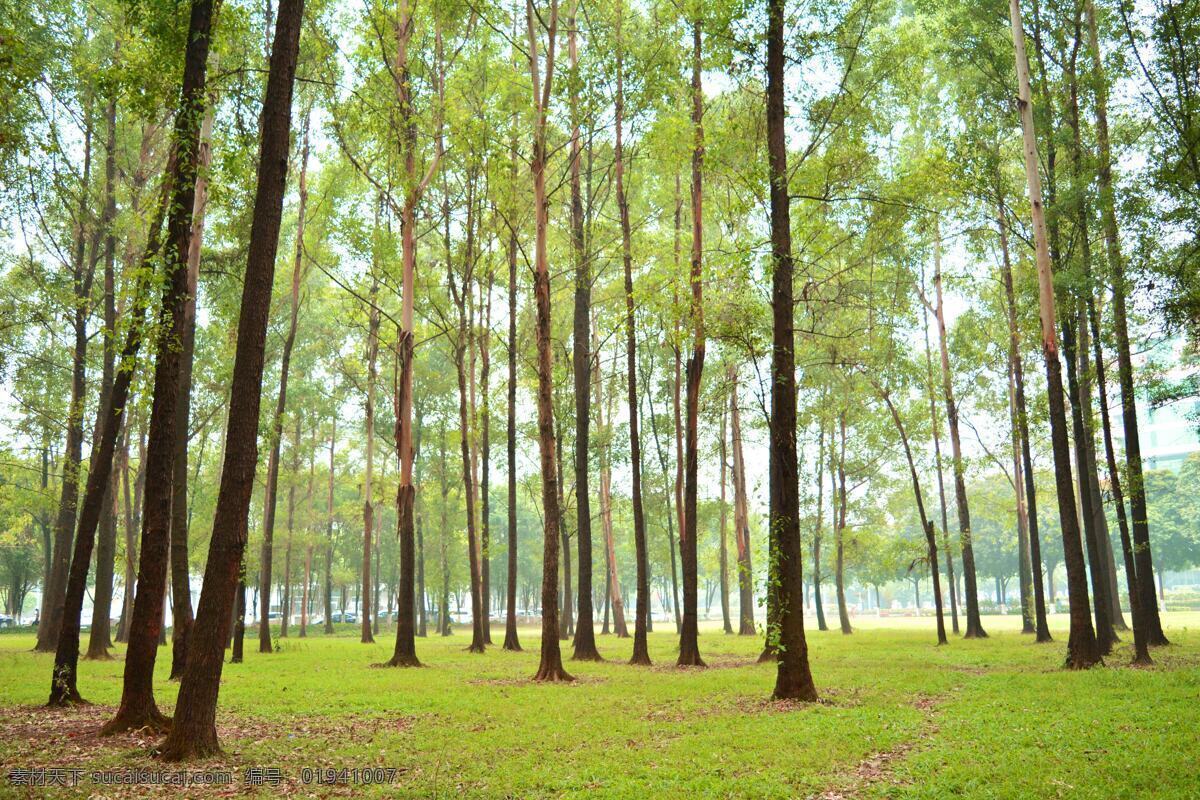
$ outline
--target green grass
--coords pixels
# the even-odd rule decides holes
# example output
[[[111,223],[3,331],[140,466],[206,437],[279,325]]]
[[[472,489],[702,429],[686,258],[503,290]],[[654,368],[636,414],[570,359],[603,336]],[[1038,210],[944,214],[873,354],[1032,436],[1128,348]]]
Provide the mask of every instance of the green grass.
[[[226,754],[201,767],[234,770],[234,788],[245,793],[241,771],[248,766],[278,766],[294,790],[312,794],[432,796],[799,797],[814,795],[880,797],[1197,797],[1200,791],[1195,761],[1200,742],[1200,613],[1178,613],[1165,617],[1174,646],[1154,653],[1159,665],[1147,670],[1127,668],[1128,644],[1108,659],[1109,666],[1077,674],[1062,670],[1066,619],[1051,620],[1057,643],[1040,647],[1017,631],[1017,617],[985,617],[990,639],[934,647],[931,619],[857,619],[855,635],[810,632],[810,658],[823,703],[806,707],[767,703],[775,668],[753,663],[761,642],[705,630],[700,642],[709,670],[673,669],[674,634],[662,631],[651,636],[652,670],[627,667],[631,641],[599,637],[606,664],[567,664],[579,680],[572,685],[534,685],[528,679],[536,669],[537,633],[522,629],[523,653],[467,654],[465,635],[417,641],[425,667],[417,670],[372,669],[391,654],[391,634],[366,647],[349,635],[281,640],[281,652],[264,656],[248,649],[246,664],[225,666],[218,721]],[[119,700],[122,662],[82,662],[80,689],[98,707],[52,712],[36,707],[47,697],[51,656],[31,653],[32,636],[0,636],[0,769],[62,765],[92,769],[163,768],[149,757],[154,739],[136,734],[100,741],[93,733]],[[301,786],[303,767],[397,767],[396,783],[388,788]],[[159,650],[157,697],[165,712],[172,708],[177,686],[166,681],[169,649]],[[22,792],[0,778],[0,796]]]

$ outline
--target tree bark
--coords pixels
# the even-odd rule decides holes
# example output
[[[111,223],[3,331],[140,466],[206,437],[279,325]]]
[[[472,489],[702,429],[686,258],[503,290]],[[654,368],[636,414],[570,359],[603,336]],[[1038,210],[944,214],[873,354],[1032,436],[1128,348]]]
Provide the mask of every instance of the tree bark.
[[[631,479],[631,500],[635,546],[636,577],[634,641],[631,665],[651,665],[647,644],[650,607],[649,567],[641,482],[642,466],[637,378],[634,286],[632,274],[631,231],[628,199],[624,183],[625,168],[623,142],[624,96],[624,42],[622,36],[622,0],[616,0],[615,20],[616,70],[615,148],[614,152],[616,188],[621,232],[623,275],[624,279],[627,398],[629,425]]]
[[[257,186],[240,311],[223,468],[204,579],[171,732],[160,749],[165,762],[204,757],[219,752],[215,723],[217,700],[234,595],[246,542],[246,522],[257,463],[257,443],[265,338],[286,183],[293,89],[304,4],[303,0],[280,0],[262,113],[262,137],[257,170]]]
[[[837,490],[835,509],[835,532],[836,554],[835,583],[841,632],[846,635],[852,633],[845,594],[844,575],[844,533],[846,525],[847,503],[845,461],[846,433],[845,410],[839,414],[839,436],[840,450],[836,460],[836,475],[831,475],[831,480],[836,480]]]
[[[966,627],[963,638],[985,638],[987,635],[982,626],[980,616],[970,517],[965,481],[965,469],[962,456],[958,419],[958,409],[953,390],[951,368],[949,359],[942,290],[940,229],[935,221],[934,266],[935,271],[933,279],[936,295],[935,314],[941,358],[943,393],[950,436],[957,512],[959,523],[966,612]]]
[[[1029,63],[1026,53],[1019,0],[1010,0],[1010,14],[1018,84],[1018,104],[1023,132],[1025,169],[1032,211],[1039,289],[1039,302],[1043,352],[1046,367],[1052,443],[1065,561],[1068,573],[1070,612],[1071,619],[1066,665],[1074,669],[1085,669],[1101,661],[1096,635],[1091,623],[1086,574],[1073,495],[1070,460],[1056,328],[1052,266],[1049,252],[1038,168],[1036,133],[1033,119],[1029,78]]]
[[[777,534],[778,562],[773,564],[779,583],[774,589],[779,612],[778,665],[773,698],[814,701],[818,698],[809,667],[803,620],[803,583],[802,550],[799,522],[798,464],[796,446],[796,394],[794,348],[794,304],[793,287],[794,265],[792,257],[786,140],[784,0],[768,0],[767,114],[772,258],[772,339],[769,483],[769,526]],[[698,64],[693,76],[694,85],[699,85]]]
[[[1001,250],[1010,337],[1010,355],[1012,366],[1016,420],[1021,450],[1021,470],[1025,489],[1024,493],[1027,511],[1032,585],[1034,596],[1035,630],[1036,642],[1041,643],[1052,641],[1048,628],[1037,513],[1035,480],[1032,463],[1026,398],[1024,386],[1024,369],[1021,355],[1019,333],[1016,320],[1016,308],[1003,195],[999,198],[997,219]]]
[[[551,336],[550,282],[547,247],[548,211],[545,183],[548,114],[552,89],[559,0],[551,0],[547,23],[547,39],[543,81],[539,63],[537,26],[533,0],[526,0],[526,15],[534,120],[531,164],[535,211],[535,268],[534,291],[536,310],[537,378],[537,408],[544,525],[541,650],[539,666],[534,681],[561,681],[574,679],[563,669],[559,642],[558,587],[559,535],[560,516],[553,405],[553,358]]]
[[[100,409],[106,408],[112,391],[116,358],[115,245],[116,239],[114,227],[116,216],[115,188],[116,176],[116,100],[110,97],[106,113],[105,198],[101,229],[105,231],[104,252],[104,350]],[[109,659],[108,649],[111,645],[110,624],[116,538],[116,502],[119,486],[116,473],[112,471],[112,454],[109,455],[110,476],[106,485],[98,527],[95,590],[89,645],[85,658],[103,660]],[[100,418],[98,414],[94,443],[100,441]]]
[[[719,557],[719,585],[723,627],[723,633],[733,634],[731,620],[729,602],[727,527],[727,514],[726,491],[728,467],[727,452],[727,409],[722,409],[719,435],[720,485]]]
[[[1124,259],[1121,252],[1112,179],[1112,163],[1107,116],[1108,85],[1100,54],[1093,1],[1085,0],[1095,96],[1099,194],[1109,276],[1113,298],[1113,323],[1116,343],[1125,447],[1127,484],[1129,498],[1134,560],[1141,612],[1147,640],[1150,645],[1165,645],[1169,643],[1163,632],[1153,585],[1153,565],[1143,478],[1132,361],[1126,309],[1127,289]],[[1135,617],[1134,627],[1139,626]]]
[[[60,640],[77,517],[84,428],[86,382],[87,328],[94,264],[89,268],[86,257],[88,204],[92,153],[92,128],[90,106],[85,110],[84,161],[79,189],[79,203],[76,215],[71,275],[73,294],[72,325],[73,341],[70,394],[66,424],[67,430],[63,453],[61,490],[54,530],[52,564],[42,597],[35,652],[53,652]]]

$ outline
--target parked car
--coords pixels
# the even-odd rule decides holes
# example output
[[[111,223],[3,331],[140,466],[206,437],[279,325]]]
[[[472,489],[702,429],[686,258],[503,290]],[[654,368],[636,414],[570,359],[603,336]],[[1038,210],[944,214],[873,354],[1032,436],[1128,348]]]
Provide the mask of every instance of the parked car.
[[[15,626],[15,621],[13,617],[6,615],[0,615],[0,628],[6,628]]]
[[[341,623],[357,623],[357,615],[352,612],[334,612],[331,616],[331,621],[336,624]]]

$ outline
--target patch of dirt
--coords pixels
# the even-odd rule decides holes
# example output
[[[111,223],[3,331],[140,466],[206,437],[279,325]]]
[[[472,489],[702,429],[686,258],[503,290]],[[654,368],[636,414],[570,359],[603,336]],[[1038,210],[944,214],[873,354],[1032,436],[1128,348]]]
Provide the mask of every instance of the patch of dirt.
[[[789,713],[813,708],[814,704],[795,700],[779,700],[757,697],[742,697],[736,702],[737,710],[746,713]],[[815,705],[848,708],[859,707],[862,703],[860,690],[854,688],[848,689],[830,688],[820,688],[818,699]]]
[[[187,786],[187,792],[211,796],[232,796],[265,791],[284,796],[298,794],[351,797],[356,793],[353,778],[332,773],[333,782],[322,782],[323,772],[349,766],[326,757],[347,741],[369,741],[379,734],[410,730],[416,720],[408,717],[297,717],[285,723],[218,713],[218,736],[224,752],[216,757],[184,765],[163,763],[154,757],[163,737],[145,728],[101,738],[99,728],[117,712],[115,706],[83,705],[66,708],[27,706],[0,708],[0,783],[19,793],[24,784],[30,796],[57,790],[88,796],[120,797],[173,796],[185,789],[178,776],[204,774],[210,783]],[[268,743],[284,754],[271,763],[255,764],[242,755],[246,748]],[[303,739],[308,747],[287,747],[288,741]],[[393,779],[398,781],[407,769],[397,765]],[[261,783],[250,771],[264,769]],[[212,776],[223,776],[224,782],[211,783]]]
[[[518,678],[512,678],[472,679],[465,682],[472,685],[497,686],[528,686],[539,685],[539,683],[532,680],[532,677],[522,677]],[[573,686],[604,683],[608,681],[608,677],[600,676],[575,674],[572,681],[555,681],[552,685],[561,686]]]
[[[868,787],[887,781],[891,785],[904,785],[904,781],[894,778],[893,771],[896,763],[908,757],[913,751],[921,748],[940,731],[935,719],[944,696],[919,695],[912,700],[912,706],[922,712],[924,717],[916,739],[899,742],[890,749],[870,754],[859,762],[843,787],[828,789],[817,795],[813,795],[809,800],[850,800],[861,796]]]

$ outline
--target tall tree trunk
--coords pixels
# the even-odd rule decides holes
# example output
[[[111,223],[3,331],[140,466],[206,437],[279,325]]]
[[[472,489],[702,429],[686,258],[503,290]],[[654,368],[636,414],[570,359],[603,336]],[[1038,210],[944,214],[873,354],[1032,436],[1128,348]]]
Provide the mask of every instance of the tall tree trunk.
[[[427,634],[427,608],[423,532],[423,506],[418,508],[416,502],[418,498],[414,492],[414,509],[416,545],[415,549],[416,567],[416,577],[415,600],[417,612],[417,636],[424,638]],[[424,414],[423,409],[417,412],[416,428],[414,438],[414,460],[420,449],[420,442],[424,425]],[[414,480],[419,482],[420,476],[419,471]]]
[[[113,387],[116,355],[115,248],[116,239],[114,225],[116,217],[115,187],[116,175],[116,100],[110,97],[106,112],[105,173],[105,197],[101,228],[104,232],[104,350],[100,410],[107,408]],[[110,475],[106,485],[98,527],[95,588],[92,622],[86,658],[105,660],[109,658],[108,649],[111,645],[110,624],[116,538],[116,503],[119,486],[116,472],[112,472],[112,457],[110,453],[109,461]],[[98,413],[94,442],[100,442],[101,417]]]
[[[82,605],[86,591],[87,576],[98,525],[106,510],[117,438],[121,431],[136,360],[143,332],[143,320],[153,284],[152,264],[160,249],[160,233],[174,182],[180,178],[173,173],[175,163],[169,160],[159,210],[153,222],[139,277],[135,285],[130,327],[121,354],[120,368],[100,405],[98,428],[79,520],[79,530],[74,539],[74,550],[63,598],[63,606],[48,704],[54,706],[83,701],[77,689],[77,669]]]
[[[777,589],[773,584],[779,616],[779,655],[773,698],[816,701],[817,695],[809,667],[803,620],[803,572],[799,514],[798,463],[796,444],[796,394],[794,348],[794,294],[786,140],[784,0],[768,0],[767,116],[772,260],[772,341],[769,479],[769,526],[776,534],[778,557],[773,567],[778,577]],[[698,63],[692,81],[699,92]]]
[[[1016,320],[1016,308],[1003,195],[999,198],[997,219],[1001,249],[1010,336],[1010,355],[1012,366],[1016,420],[1021,450],[1021,471],[1024,482],[1028,525],[1029,543],[1035,618],[1036,641],[1040,643],[1052,641],[1048,628],[1037,513],[1035,480],[1032,463],[1026,399],[1024,387],[1024,371],[1020,348],[1019,332]]]
[[[269,618],[271,602],[273,540],[283,420],[286,409],[290,362],[297,330],[300,299],[300,288],[303,272],[303,242],[305,209],[307,198],[306,174],[309,151],[308,144],[308,114],[304,121],[304,137],[301,155],[297,233],[291,284],[289,325],[281,357],[280,382],[270,435],[271,450],[269,455],[264,496],[263,539],[260,558],[260,596],[259,651],[263,653],[273,652]],[[373,416],[374,354],[377,349],[378,314],[372,311],[371,342],[368,346],[371,363],[368,393],[368,429],[367,436],[368,462],[366,483],[368,506],[370,502],[371,451],[373,444]],[[367,541],[370,537],[370,520],[365,523]],[[286,622],[281,615],[281,629],[286,630]]]
[[[941,435],[940,420],[937,413],[936,392],[929,335],[928,314],[926,308],[922,315],[925,350],[926,376],[930,415],[940,507],[943,550],[946,560],[953,633],[959,634],[959,623],[957,589],[953,555],[950,545],[948,526],[948,519],[941,451]]]
[[[604,539],[606,573],[605,606],[606,610],[605,619],[607,623],[607,608],[611,601],[615,634],[620,638],[629,638],[618,571],[613,531],[611,492],[611,442],[610,429],[605,422],[605,395],[601,373],[598,363],[592,377],[595,392],[596,426],[602,440],[599,454],[600,470],[600,516]],[[599,353],[599,342],[597,329],[593,321],[592,332],[594,352]],[[610,405],[609,409],[610,419],[612,410]]]
[[[622,0],[616,0],[615,23],[616,62],[615,143],[614,159],[617,199],[620,222],[625,307],[626,373],[630,447],[631,484],[631,500],[635,546],[636,577],[634,641],[630,664],[647,665],[651,663],[646,644],[650,613],[649,571],[641,479],[642,467],[637,378],[634,287],[632,274],[631,231],[628,199],[624,183],[625,168],[623,142],[624,95],[624,42],[622,36]]]
[[[359,609],[361,634],[360,642],[364,644],[374,643],[369,602],[371,594],[371,559],[375,517],[373,501],[374,444],[375,430],[375,389],[377,378],[378,334],[380,323],[380,313],[376,302],[378,287],[378,276],[373,273],[369,300],[367,358],[368,365],[365,407],[365,472],[363,488],[363,521],[364,525]]]
[[[722,408],[719,436],[720,487],[719,554],[719,587],[723,626],[723,633],[733,634],[729,604],[728,557],[727,534],[727,514],[726,491],[728,467],[727,454],[727,409]]]
[[[942,645],[948,643],[945,629],[937,551],[936,527],[933,521],[929,519],[925,509],[918,475],[906,431],[901,418],[887,391],[876,383],[876,389],[887,406],[904,448],[920,521],[926,537],[927,557],[931,574],[935,604],[938,644]],[[920,609],[919,578],[914,580],[917,608]]]
[[[146,460],[146,477],[136,597],[131,616],[129,645],[126,654],[121,704],[117,712],[101,729],[102,735],[146,727],[162,729],[171,721],[157,710],[153,692],[153,673],[163,621],[171,515],[173,466],[176,445],[177,407],[180,381],[184,310],[187,294],[188,252],[194,206],[196,175],[213,7],[211,0],[194,0],[191,10],[179,109],[172,142],[176,152],[176,169],[167,221],[167,285],[160,310],[153,396]]]
[[[581,148],[579,114],[579,75],[576,18],[579,2],[572,0],[567,22],[569,70],[568,80],[571,126],[570,200],[571,206],[571,241],[575,267],[572,365],[574,381],[575,419],[575,440],[574,459],[578,560],[577,611],[572,660],[593,661],[602,660],[595,643],[592,600],[592,545],[589,470],[590,424],[591,420],[590,405],[592,358],[590,350],[591,326],[591,282],[590,257],[586,251],[580,173]]]
[[[754,620],[754,595],[749,523],[748,498],[742,442],[740,415],[738,399],[738,378],[736,368],[732,364],[729,369],[730,391],[730,430],[732,455],[731,476],[734,493],[734,536],[737,553],[737,566],[739,593],[739,624],[738,635],[749,636],[757,635]]]
[[[557,34],[558,0],[551,0],[547,23],[547,39],[543,81],[538,53],[537,19],[544,15],[535,14],[534,0],[526,0],[526,15],[534,120],[531,166],[535,211],[535,269],[534,292],[536,308],[537,381],[537,408],[544,525],[541,655],[535,681],[559,681],[573,679],[563,668],[559,640],[559,622],[557,601],[560,515],[553,406],[553,359],[551,335],[550,281],[547,246],[548,212],[545,178],[547,154],[547,127],[554,69],[554,59]]]
[[[484,317],[479,339],[481,404],[477,416],[480,428],[481,475],[480,484],[480,547],[482,624],[483,640],[485,644],[492,644],[490,629],[491,588],[490,579],[490,458],[491,454],[490,431],[490,353],[491,323],[491,296],[494,277],[489,264],[486,282],[483,286],[485,295],[484,306]]]
[[[1029,516],[1026,501],[1020,457],[1020,445],[1015,396],[1013,361],[1012,353],[1010,350],[1007,367],[1010,420],[1010,435],[1013,469],[1013,484],[1016,506],[1018,529],[1018,570],[1022,624],[1022,633],[1036,633],[1032,593],[1032,581],[1029,542]]]
[[[52,563],[48,581],[44,587],[35,647],[38,652],[54,652],[60,638],[67,592],[68,574],[70,570],[77,513],[83,442],[86,386],[87,327],[94,267],[87,264],[86,249],[88,234],[88,208],[92,152],[92,126],[90,106],[85,110],[84,161],[79,189],[79,204],[76,212],[74,242],[71,270],[73,297],[72,325],[73,341],[70,394],[66,424],[67,430],[62,462],[62,481],[54,534]]]
[[[846,525],[847,503],[845,461],[846,433],[845,410],[839,414],[839,440],[840,448],[836,461],[836,475],[831,475],[831,480],[836,480],[837,490],[835,512],[835,533],[836,553],[835,586],[838,606],[840,627],[843,634],[852,634],[845,593],[844,576],[844,533]]]
[[[517,329],[517,261],[518,239],[515,225],[510,225],[506,253],[508,268],[508,365],[506,421],[507,510],[507,544],[506,625],[503,649],[510,651],[521,651],[517,627],[517,589],[518,567],[516,446]],[[511,144],[512,149],[510,178],[516,180],[516,149],[514,140]]]
[[[337,413],[331,416],[331,427],[329,443],[329,467],[326,514],[326,531],[324,577],[324,633],[330,635],[334,633],[332,618],[333,614],[332,592],[333,588],[332,577],[335,486],[335,450],[337,434]]]
[[[692,353],[686,365],[686,451],[683,526],[680,531],[680,544],[683,597],[683,609],[678,666],[705,666],[698,649],[698,600],[697,511],[699,442],[698,437],[699,401],[706,348],[703,308],[703,173],[704,143],[703,120],[704,102],[701,82],[702,52],[701,22],[697,18],[692,25],[693,52],[692,79],[694,143],[692,157],[692,185],[691,189],[692,237],[690,282],[692,293],[690,318],[694,333]]]
[[[818,445],[818,455],[815,472],[817,480],[817,500],[813,539],[813,577],[814,603],[819,631],[827,631],[828,627],[824,614],[823,601],[821,593],[822,576],[820,566],[820,560],[824,514],[824,471],[823,467],[825,454],[825,422],[823,418],[819,422]]]
[[[1055,319],[1053,279],[1041,192],[1041,180],[1038,171],[1037,144],[1032,109],[1029,76],[1029,64],[1026,52],[1019,0],[1010,0],[1010,14],[1018,82],[1018,104],[1023,132],[1025,169],[1032,210],[1039,288],[1039,302],[1043,352],[1046,366],[1053,452],[1064,556],[1068,574],[1071,625],[1066,663],[1069,668],[1087,668],[1101,661],[1096,635],[1091,623],[1086,574],[1073,495],[1069,450]]]
[[[941,358],[943,393],[950,436],[957,512],[959,523],[966,612],[966,627],[963,638],[983,638],[987,636],[982,626],[979,609],[970,516],[965,481],[965,469],[962,455],[958,419],[958,410],[953,391],[951,368],[949,358],[942,289],[940,228],[935,220],[934,267],[935,271],[933,279],[936,295],[935,314]]]
[[[561,427],[562,415],[556,416],[556,460],[558,472],[558,491],[560,515],[559,526],[561,538],[562,570],[562,590],[559,596],[562,610],[560,630],[560,640],[565,641],[571,638],[574,632],[572,577],[572,563],[569,532],[566,518],[567,506],[565,497],[564,460],[562,452],[563,435]]]
[[[171,519],[171,573],[173,606],[171,679],[181,678],[186,661],[187,641],[193,622],[188,562],[188,487],[187,483],[189,432],[196,318],[196,297],[207,200],[208,173],[211,163],[211,143],[213,120],[213,97],[209,99],[201,126],[192,225],[188,251],[187,272],[187,296],[185,300],[175,452],[174,456]]]
[[[1125,448],[1127,484],[1129,498],[1136,582],[1140,598],[1139,611],[1144,616],[1143,625],[1149,645],[1164,645],[1169,643],[1163,632],[1153,585],[1153,564],[1149,538],[1147,508],[1143,478],[1132,361],[1126,306],[1127,289],[1124,260],[1121,252],[1112,178],[1112,161],[1107,116],[1108,85],[1100,53],[1093,0],[1085,0],[1093,78],[1098,156],[1099,195],[1109,277],[1113,298],[1113,322],[1116,344]],[[1135,615],[1135,631],[1139,624]]]
[[[160,750],[165,762],[204,757],[220,751],[214,723],[232,604],[246,542],[246,522],[257,463],[257,446],[264,350],[287,171],[293,88],[304,4],[303,0],[280,0],[262,113],[262,137],[257,170],[257,186],[239,318],[223,468],[204,579],[171,731]]]
[[[122,449],[122,470],[125,511],[125,536],[124,573],[122,611],[116,638],[116,642],[128,642],[136,582],[136,572],[138,541],[137,536],[140,526],[141,499],[144,482],[145,452],[145,429],[140,427],[138,438],[139,461],[133,482],[133,490],[131,499],[129,472],[129,435],[126,429]]]

